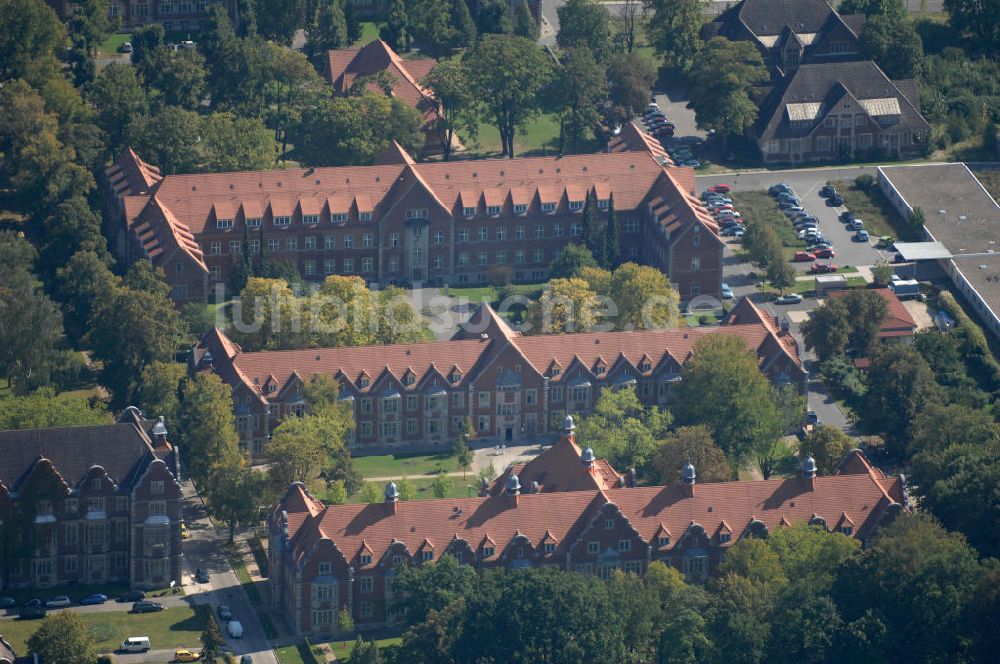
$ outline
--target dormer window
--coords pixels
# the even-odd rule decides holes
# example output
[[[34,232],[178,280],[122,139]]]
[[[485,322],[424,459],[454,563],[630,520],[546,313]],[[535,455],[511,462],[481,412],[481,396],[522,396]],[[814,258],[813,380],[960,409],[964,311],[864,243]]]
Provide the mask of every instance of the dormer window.
[[[361,565],[368,565],[372,563],[372,558],[371,554],[361,554],[360,561]]]
[[[851,536],[853,533],[853,527],[849,526],[844,526],[840,529],[842,533],[847,536]]]
[[[405,213],[405,217],[407,220],[418,219],[428,219],[428,213],[427,209],[407,209]]]
[[[291,221],[290,216],[274,216],[273,222],[275,226],[286,226],[290,225]]]
[[[569,211],[581,211],[584,206],[584,201],[569,201]]]
[[[471,218],[475,216],[476,211],[476,207],[463,207],[463,216],[466,218]]]
[[[483,546],[483,556],[487,558],[495,556],[495,548],[492,546]]]
[[[221,230],[227,230],[233,227],[233,218],[224,218],[222,219],[217,219],[217,228]]]
[[[348,217],[347,213],[331,213],[330,217],[331,223],[345,223],[348,221]]]
[[[260,227],[261,223],[261,219],[258,217],[249,217],[251,218],[246,218],[245,223],[248,228],[256,228]]]
[[[320,216],[317,214],[307,214],[302,216],[303,223],[309,225],[313,225],[318,224],[320,220]]]
[[[597,207],[602,210],[605,210],[609,208],[609,200],[607,199],[599,199],[597,202]]]
[[[651,371],[652,367],[652,365],[649,361],[645,361],[641,363],[640,367],[641,371],[646,372]]]
[[[558,367],[552,367],[549,373],[553,376],[557,376],[561,374],[561,369]]]
[[[364,222],[368,222],[372,221],[372,212],[359,212],[359,221]]]
[[[670,537],[665,535],[658,536],[658,546],[663,547],[670,545]]]
[[[433,560],[434,555],[433,551],[425,550],[422,553],[422,560],[425,561],[429,561]]]
[[[551,213],[555,212],[556,208],[556,203],[550,202],[542,203],[541,208],[542,212]]]
[[[487,214],[492,216],[496,216],[500,215],[501,211],[501,206],[495,205],[487,206]]]
[[[404,377],[403,381],[405,385],[412,385],[415,381],[415,376],[412,374],[408,374]]]
[[[457,371],[456,371],[452,373],[451,377],[451,381],[453,382],[457,382],[461,380],[462,376],[461,372]]]
[[[366,376],[362,376],[358,381],[360,386],[363,387],[367,387],[370,383],[370,379]]]
[[[514,207],[514,213],[518,215],[522,215],[526,214],[528,209],[528,205],[524,204],[515,204]]]
[[[606,367],[603,365],[597,365],[594,370],[595,374],[600,375],[605,373]]]
[[[725,543],[730,541],[732,536],[731,533],[720,533],[719,538],[720,543]]]

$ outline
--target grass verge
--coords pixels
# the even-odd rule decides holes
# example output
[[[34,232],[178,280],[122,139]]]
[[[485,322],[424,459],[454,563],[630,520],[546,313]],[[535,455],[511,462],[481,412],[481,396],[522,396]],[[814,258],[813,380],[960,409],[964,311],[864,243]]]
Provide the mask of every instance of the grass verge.
[[[365,477],[395,477],[404,475],[413,476],[435,474],[442,471],[449,472],[457,470],[455,459],[450,453],[443,452],[436,454],[395,454],[372,456],[359,456],[354,459],[355,466],[360,474]]]
[[[116,33],[111,35],[100,44],[98,48],[99,54],[104,55],[113,55],[117,53],[120,46],[131,39],[131,33]]]
[[[804,247],[805,243],[797,238],[794,226],[777,205],[777,201],[765,191],[752,191],[750,192],[733,192],[732,197],[734,206],[741,214],[747,225],[758,224],[765,224],[771,226],[775,231],[785,247],[795,249]]]
[[[238,553],[231,549],[227,551],[227,555],[232,566],[252,605],[258,607],[263,604],[262,599],[251,577],[244,561]]]
[[[185,647],[199,647],[201,635],[211,610],[207,605],[196,605],[193,609],[188,607],[174,607],[155,613],[133,614],[124,609],[120,612],[81,613],[81,617],[87,625],[89,633],[95,640],[98,652],[112,652],[129,636],[140,634],[149,637],[153,649],[171,649]],[[4,620],[1,628],[4,635],[18,653],[28,653],[26,642],[41,625],[41,621]]]
[[[326,644],[337,658],[339,660],[346,660],[350,656],[355,640],[353,639],[347,641],[337,641]],[[391,638],[378,639],[375,641],[379,648],[383,648],[389,646],[397,645],[401,643],[401,637],[393,637]]]
[[[859,188],[853,183],[844,189],[843,183],[831,182],[835,186],[839,184],[838,192],[844,200],[844,206],[858,217],[864,221],[866,228],[871,236],[876,237],[890,235],[902,240],[911,241],[921,240],[900,216],[877,186],[863,189]]]

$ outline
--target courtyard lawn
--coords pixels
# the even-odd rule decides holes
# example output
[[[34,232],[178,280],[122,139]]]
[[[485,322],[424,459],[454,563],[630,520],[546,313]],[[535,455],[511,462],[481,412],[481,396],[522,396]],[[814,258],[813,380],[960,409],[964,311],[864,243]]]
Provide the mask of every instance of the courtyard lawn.
[[[355,465],[359,473],[365,477],[386,477],[415,476],[435,474],[441,471],[452,472],[458,470],[454,457],[448,451],[435,454],[394,454],[374,456],[360,456],[354,458]]]
[[[752,191],[750,192],[734,192],[731,196],[734,206],[741,214],[747,226],[758,224],[765,224],[770,226],[775,230],[785,247],[794,249],[804,247],[805,243],[797,238],[794,226],[777,205],[777,201],[765,191]],[[788,252],[790,258],[792,252]]]
[[[519,131],[515,133],[514,142],[515,155],[519,157],[530,156],[556,155],[558,150],[559,134],[559,120],[555,113],[538,115],[527,122],[523,133]],[[478,138],[474,140],[462,139],[467,151],[461,155],[474,158],[500,157],[501,147],[499,133],[497,129],[487,121],[479,126]],[[601,150],[605,146],[591,137],[583,139],[578,146],[578,153],[593,153]]]
[[[337,641],[326,644],[336,657],[339,662],[349,658],[355,642],[355,638],[348,641]],[[376,639],[376,644],[381,648],[400,644],[402,639],[399,637]]]
[[[454,498],[475,497],[478,493],[478,479],[476,473],[467,471],[464,481],[462,475],[449,476],[450,486],[444,498]],[[414,500],[423,500],[436,499],[432,487],[435,478],[416,478],[408,477],[415,490]],[[364,502],[362,490],[348,497],[347,502],[357,504]],[[381,496],[383,487],[379,484],[379,496]],[[394,481],[399,482],[400,477],[396,477]]]
[[[118,48],[123,44],[131,39],[131,33],[116,33],[111,35],[100,44],[98,48],[99,54],[104,55],[112,55],[118,53]]]
[[[371,42],[380,38],[379,26],[378,22],[366,21],[361,22],[362,30],[362,36],[357,45],[362,46],[366,45]]]
[[[156,613],[134,614],[128,612],[129,604],[123,604],[121,612],[80,613],[91,635],[95,639],[98,652],[113,652],[127,637],[140,634],[149,637],[153,649],[171,649],[185,647],[200,647],[200,635],[206,624],[211,608],[206,605],[198,605],[193,609],[186,607],[169,608]],[[18,653],[27,653],[27,641],[40,625],[41,620],[4,620],[0,625],[4,636]]]
[[[453,298],[466,300],[471,303],[492,302],[496,301],[498,289],[491,286],[475,286],[471,287],[449,287],[447,295]],[[530,299],[536,299],[540,297],[542,291],[548,283],[541,283],[514,284],[509,288],[513,293],[524,296]]]
[[[306,644],[295,644],[274,649],[279,664],[305,664],[306,661],[315,661],[310,657]],[[317,648],[313,648],[314,655],[319,656],[323,653]]]

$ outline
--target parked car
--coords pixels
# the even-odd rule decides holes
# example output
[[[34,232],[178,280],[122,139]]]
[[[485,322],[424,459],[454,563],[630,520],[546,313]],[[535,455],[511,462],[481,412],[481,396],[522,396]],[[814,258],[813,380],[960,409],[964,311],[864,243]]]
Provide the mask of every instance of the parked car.
[[[43,603],[41,599],[37,598],[33,598],[24,603],[24,608],[35,608],[42,607]]]
[[[723,194],[727,194],[731,191],[731,187],[727,184],[721,183],[713,186],[709,188],[709,192],[710,191]]]
[[[133,53],[133,47],[131,42],[127,41],[122,44],[117,49],[119,53]]]
[[[870,237],[867,231],[862,229],[857,231],[852,237],[853,240],[857,242],[869,242]]]
[[[232,613],[230,607],[226,604],[220,604],[217,608],[217,614],[220,620],[228,621],[232,619]]]
[[[803,296],[799,294],[795,293],[790,293],[777,297],[774,301],[774,303],[780,305],[797,304],[803,302]]]
[[[721,283],[721,293],[722,299],[733,299],[734,295],[731,287],[725,283]]]
[[[163,610],[164,608],[162,604],[156,602],[143,600],[133,603],[132,608],[132,613],[144,613],[157,612]]]
[[[183,49],[191,50],[196,48],[196,43],[189,39],[188,40],[184,40],[180,42],[179,46]]]
[[[862,219],[854,218],[848,225],[849,229],[857,231],[865,229],[865,225]]]
[[[885,236],[880,236],[877,244],[876,245],[878,248],[891,249],[896,239],[892,236],[887,235]]]
[[[104,594],[99,593],[93,594],[86,597],[80,601],[80,605],[96,605],[103,604],[109,600],[108,596]]]
[[[839,218],[843,223],[848,223],[854,219],[855,217],[854,213],[849,210],[845,210],[839,214]]]
[[[45,603],[46,608],[62,608],[69,607],[71,604],[69,597],[64,595],[60,595],[48,599]]]
[[[132,590],[124,594],[121,601],[128,602],[134,602],[144,600],[146,596],[145,592],[141,590]]]
[[[671,123],[667,123],[659,126],[652,132],[655,137],[660,138],[668,138],[673,136],[675,132],[675,127],[670,124]]]
[[[816,412],[811,410],[807,410],[805,418],[805,422],[808,424],[818,424],[819,420],[818,416]]]
[[[794,205],[783,209],[786,216],[790,218],[795,217],[797,214],[806,212],[803,207]]]
[[[797,207],[801,207],[800,200],[793,198],[779,200],[778,205],[779,209],[784,210],[791,208]]]
[[[814,252],[817,258],[830,259],[835,258],[835,250],[831,247],[823,247],[825,248],[820,248],[815,251]]]
[[[12,597],[6,596],[4,597],[0,597],[0,609],[10,608],[16,605],[16,600]]]
[[[174,651],[174,661],[179,662],[194,662],[201,659],[201,654],[187,649],[179,649]]]
[[[151,645],[149,637],[143,636],[132,636],[134,637],[129,637],[123,641],[119,649],[120,651],[128,653],[137,653],[146,652],[150,649]]]
[[[826,249],[832,249],[833,245],[828,242],[816,242],[807,246],[806,250],[813,253]]]
[[[826,199],[826,205],[829,207],[838,207],[844,205],[844,199],[838,195],[833,195]]]
[[[816,263],[811,266],[810,272],[814,274],[835,273],[839,269],[837,265],[830,263]]]
[[[798,200],[798,198],[793,191],[784,191],[776,194],[775,197],[778,201],[793,199]]]
[[[19,612],[19,619],[36,619],[45,618],[47,614],[47,609],[43,606],[40,605],[36,606],[23,606]]]
[[[208,583],[210,579],[209,573],[205,570],[201,568],[197,568],[195,575],[195,579],[197,583]]]
[[[702,164],[701,164],[700,160],[696,159],[689,159],[682,162],[680,165],[693,168],[700,168]]]
[[[827,184],[820,189],[818,193],[820,197],[826,198],[837,194],[836,189],[834,186]]]
[[[228,623],[227,628],[228,633],[231,638],[241,638],[243,635],[243,628],[242,623],[236,620],[233,620]]]
[[[815,260],[816,256],[809,252],[803,251],[799,251],[794,254],[793,260],[796,262],[810,262]]]
[[[791,192],[792,190],[790,186],[786,183],[783,182],[773,185],[768,188],[768,192],[773,196],[783,192]]]
[[[240,659],[239,664],[253,664],[252,656],[248,655],[242,655]]]

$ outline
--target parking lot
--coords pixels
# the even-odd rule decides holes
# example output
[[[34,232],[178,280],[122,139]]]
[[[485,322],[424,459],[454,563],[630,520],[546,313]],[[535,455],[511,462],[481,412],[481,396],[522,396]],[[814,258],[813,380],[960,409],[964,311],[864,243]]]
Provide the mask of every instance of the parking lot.
[[[823,169],[700,176],[696,178],[698,192],[717,184],[728,184],[734,192],[745,191],[766,191],[769,186],[781,182],[789,184],[800,199],[803,207],[818,218],[820,231],[834,246],[836,257],[830,261],[839,266],[872,266],[882,259],[889,259],[890,255],[875,248],[878,237],[872,237],[868,243],[855,242],[852,238],[853,234],[838,218],[844,207],[833,208],[826,205],[826,200],[819,196],[819,190],[829,181],[843,184],[837,188],[845,189],[854,178],[863,173],[875,174],[875,168],[860,167],[847,169]],[[810,270],[811,263],[793,263],[797,271],[804,274]]]

